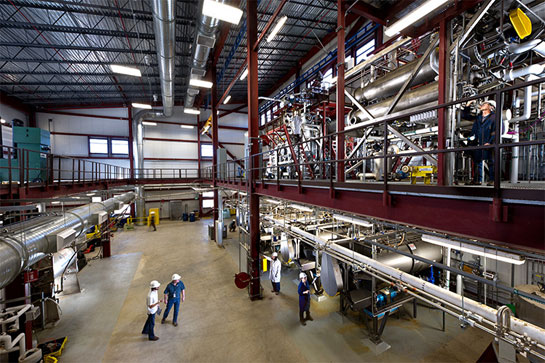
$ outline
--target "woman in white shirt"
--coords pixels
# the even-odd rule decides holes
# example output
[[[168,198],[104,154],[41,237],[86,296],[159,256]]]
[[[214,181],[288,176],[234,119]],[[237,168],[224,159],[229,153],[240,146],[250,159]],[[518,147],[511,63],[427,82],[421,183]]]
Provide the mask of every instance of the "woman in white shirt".
[[[154,341],[159,340],[159,337],[155,336],[154,332],[155,318],[159,305],[163,300],[158,300],[158,289],[160,285],[159,281],[153,280],[150,284],[151,289],[147,297],[146,303],[148,316],[146,322],[142,331],[142,334],[148,334],[149,340]]]

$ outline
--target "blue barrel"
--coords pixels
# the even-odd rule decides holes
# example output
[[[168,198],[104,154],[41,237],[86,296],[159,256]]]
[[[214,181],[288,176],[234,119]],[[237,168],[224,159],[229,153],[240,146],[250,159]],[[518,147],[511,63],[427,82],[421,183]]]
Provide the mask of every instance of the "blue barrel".
[[[183,221],[188,221],[189,215],[188,217],[188,213],[183,213],[182,218]]]
[[[191,212],[193,213],[190,213],[189,217],[189,221],[191,222],[195,222],[196,218],[195,217],[195,213]]]

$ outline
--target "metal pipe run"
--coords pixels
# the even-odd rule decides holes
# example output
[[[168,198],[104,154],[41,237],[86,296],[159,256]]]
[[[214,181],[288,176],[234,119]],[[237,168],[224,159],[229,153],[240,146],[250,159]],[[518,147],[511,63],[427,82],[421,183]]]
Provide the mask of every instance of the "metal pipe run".
[[[66,211],[63,215],[56,217],[41,217],[31,221],[31,225],[26,229],[23,223],[23,228],[19,230],[8,230],[0,235],[0,289],[6,286],[14,279],[27,267],[36,263],[48,254],[57,252],[57,235],[65,230],[72,229],[76,232],[76,238],[85,232],[94,216],[100,212],[113,212],[120,203],[131,203],[135,198],[135,193],[129,192],[99,203],[92,203]],[[41,224],[42,221],[48,221],[45,225]]]

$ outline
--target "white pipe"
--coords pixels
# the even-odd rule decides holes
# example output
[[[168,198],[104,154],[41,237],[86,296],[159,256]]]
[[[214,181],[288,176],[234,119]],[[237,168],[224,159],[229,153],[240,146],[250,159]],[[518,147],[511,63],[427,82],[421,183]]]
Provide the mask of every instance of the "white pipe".
[[[542,55],[545,56],[545,41],[538,39],[534,39],[523,43],[513,43],[507,46],[508,51],[513,54],[519,54],[524,53],[528,51],[533,50]]]
[[[475,301],[446,290],[440,287],[425,281],[419,278],[391,267],[337,244],[322,239],[299,228],[287,225],[282,221],[266,216],[265,219],[294,232],[316,243],[325,250],[330,249],[350,259],[371,267],[376,270],[386,274],[419,290],[421,290],[460,308],[470,312],[489,321],[498,323],[497,318],[497,310]],[[545,329],[529,323],[518,318],[512,317],[510,321],[510,330],[511,330],[521,335],[526,336],[542,345],[545,345]]]
[[[509,82],[514,80],[519,77],[524,77],[530,75],[539,75],[545,71],[545,64],[535,64],[528,66],[516,69],[517,70],[510,70],[504,73],[503,77],[504,81]]]
[[[457,277],[457,283],[456,292],[458,295],[462,295],[463,289],[463,276],[460,274],[458,274]]]
[[[447,247],[447,251],[446,264],[449,268],[451,265],[451,248]],[[446,281],[445,286],[446,290],[450,290],[450,270],[447,270],[446,273]]]
[[[6,334],[7,333],[2,333],[2,335],[0,335],[0,347],[1,345],[4,349],[4,350],[8,352],[13,351],[13,349],[18,343],[19,347],[19,357],[23,357],[26,351],[25,335],[24,333],[20,333],[16,338],[12,340],[11,336]]]

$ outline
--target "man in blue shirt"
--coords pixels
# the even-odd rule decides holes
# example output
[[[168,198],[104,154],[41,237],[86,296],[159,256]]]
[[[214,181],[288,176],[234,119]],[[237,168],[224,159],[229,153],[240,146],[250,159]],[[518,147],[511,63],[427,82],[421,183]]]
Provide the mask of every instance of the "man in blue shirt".
[[[173,305],[174,305],[173,325],[178,327],[177,321],[179,309],[180,301],[180,296],[183,303],[185,300],[185,287],[181,279],[180,275],[174,274],[172,277],[172,282],[168,284],[164,292],[164,301],[167,305],[161,323],[164,324],[167,317]]]

